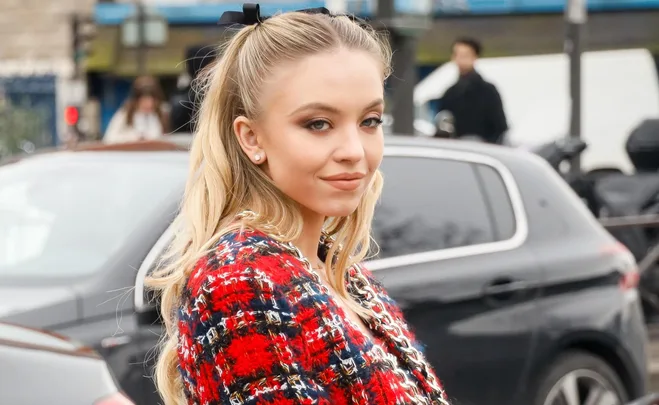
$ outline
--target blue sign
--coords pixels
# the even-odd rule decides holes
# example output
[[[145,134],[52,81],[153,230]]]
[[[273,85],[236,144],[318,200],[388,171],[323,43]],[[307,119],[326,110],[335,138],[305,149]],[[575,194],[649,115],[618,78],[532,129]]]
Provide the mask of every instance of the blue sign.
[[[163,5],[153,6],[153,9],[171,24],[217,24],[220,17],[225,11],[237,11],[242,10],[243,2],[227,2],[225,3],[206,3],[186,5]],[[96,23],[100,25],[119,25],[126,19],[135,14],[135,5],[128,3],[100,3],[95,5],[94,15]],[[324,0],[301,0],[291,1],[260,2],[262,15],[270,15],[280,12],[287,12],[309,8],[323,7],[325,4]]]
[[[567,0],[432,0],[431,12],[437,16],[446,15],[483,15],[506,14],[541,13],[563,13]],[[659,9],[659,0],[586,0],[589,12],[602,11],[616,11],[646,9]],[[347,0],[347,12],[362,16],[371,17],[377,6],[377,0]],[[411,14],[423,14],[427,12],[424,8],[427,3],[423,1],[413,0],[394,0],[396,12]]]
[[[433,9],[436,14],[474,14],[478,15],[487,14],[544,13],[562,13],[565,9],[567,0],[434,0],[434,5]],[[617,11],[641,9],[659,9],[659,0],[586,0],[589,11],[593,12],[600,11]],[[409,2],[415,0],[396,0],[400,2]]]
[[[563,13],[567,0],[432,0],[432,11],[436,16],[447,15],[480,15],[530,13]],[[242,2],[225,2],[220,3],[200,3],[188,5],[162,5],[153,7],[171,24],[215,24],[224,11],[241,10]],[[100,25],[118,25],[134,13],[135,7],[129,3],[100,3],[95,6],[95,22]],[[588,10],[592,12],[601,11],[617,11],[647,9],[659,9],[659,0],[587,0]],[[262,14],[269,15],[277,13],[325,6],[324,0],[291,0],[261,1]],[[378,0],[346,0],[348,12],[364,17],[372,17]],[[410,0],[394,0],[397,12],[416,14],[424,11],[426,1]]]

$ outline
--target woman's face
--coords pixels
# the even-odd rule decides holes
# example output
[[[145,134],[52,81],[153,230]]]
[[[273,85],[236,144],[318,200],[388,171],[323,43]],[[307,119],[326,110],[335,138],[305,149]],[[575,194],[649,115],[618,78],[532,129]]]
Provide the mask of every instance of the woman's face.
[[[151,113],[155,112],[156,108],[156,101],[154,97],[150,95],[143,95],[138,98],[137,105],[137,111],[144,113]]]
[[[383,133],[380,125],[383,112],[383,79],[381,66],[376,59],[365,52],[343,49],[319,54],[279,66],[268,79],[260,98],[262,114],[256,122],[240,117],[235,120],[234,129],[251,161],[261,166],[281,191],[299,203],[307,213],[337,217],[349,215],[356,209],[382,159],[383,151]]]

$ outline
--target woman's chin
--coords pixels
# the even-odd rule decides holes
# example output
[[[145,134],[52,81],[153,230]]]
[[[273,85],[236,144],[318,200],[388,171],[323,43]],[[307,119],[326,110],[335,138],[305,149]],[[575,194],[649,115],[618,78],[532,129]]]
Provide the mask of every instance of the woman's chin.
[[[321,207],[319,207],[319,213],[327,217],[343,217],[348,216],[355,212],[359,205],[359,201],[351,202],[353,201],[329,201]]]

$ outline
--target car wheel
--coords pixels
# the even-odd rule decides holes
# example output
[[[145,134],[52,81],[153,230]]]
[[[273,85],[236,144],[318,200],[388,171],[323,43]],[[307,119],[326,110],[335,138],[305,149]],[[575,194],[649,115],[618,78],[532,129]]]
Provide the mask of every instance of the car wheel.
[[[561,355],[549,368],[540,382],[533,404],[538,405],[624,405],[628,400],[628,396],[624,387],[616,372],[602,359],[582,351],[571,351]]]

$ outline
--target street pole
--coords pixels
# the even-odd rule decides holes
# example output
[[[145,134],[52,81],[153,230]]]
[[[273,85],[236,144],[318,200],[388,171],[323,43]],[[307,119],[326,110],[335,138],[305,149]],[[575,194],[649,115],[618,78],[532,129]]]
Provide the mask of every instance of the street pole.
[[[416,57],[416,38],[406,35],[394,34],[394,43],[396,46],[396,51],[393,55],[393,71],[394,77],[392,81],[392,86],[393,126],[392,130],[394,134],[403,135],[414,135],[415,131],[414,128],[415,108],[413,100],[414,96],[414,89],[417,82]]]
[[[570,90],[571,106],[571,110],[569,136],[578,139],[581,137],[582,93],[581,95],[582,79],[582,71],[581,64],[583,48],[583,32],[587,19],[587,9],[586,0],[568,0],[565,12],[566,26],[565,51],[569,57]],[[578,175],[581,170],[581,158],[578,156],[571,161],[570,172],[574,175]]]
[[[394,0],[378,0],[377,15],[377,20],[385,25],[389,32],[391,45],[394,51],[392,61],[393,73],[390,79],[392,96],[391,100],[393,124],[392,133],[399,135],[414,135],[414,116],[415,110],[413,100],[414,88],[417,82],[416,59],[416,40],[413,36],[402,34],[395,24],[395,5]]]
[[[153,47],[157,47],[164,46],[168,40],[168,27],[167,20],[157,10],[147,7],[142,0],[136,0],[132,3],[135,9],[134,13],[123,22],[121,26],[121,44],[135,53],[136,72],[138,76],[147,74],[148,50]]]
[[[146,42],[146,26],[146,18],[144,6],[141,0],[136,0],[137,40],[137,67],[138,75],[142,75],[146,74],[147,49]]]
[[[80,32],[80,19],[78,14],[74,13],[71,20],[72,34],[72,49],[73,71],[72,79],[75,80],[79,79],[81,75],[80,58]]]

